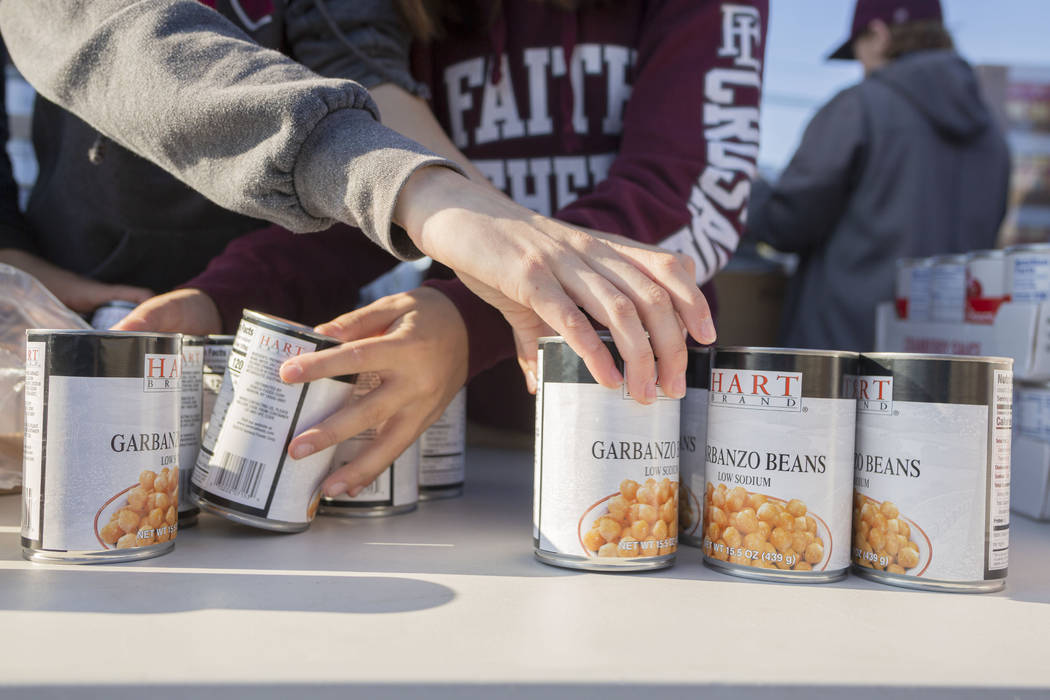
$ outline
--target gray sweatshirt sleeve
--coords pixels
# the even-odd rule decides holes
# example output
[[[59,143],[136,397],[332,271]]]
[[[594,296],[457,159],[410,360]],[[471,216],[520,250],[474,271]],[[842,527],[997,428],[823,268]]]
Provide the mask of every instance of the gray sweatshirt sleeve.
[[[747,234],[784,252],[803,252],[818,245],[831,235],[844,212],[856,182],[865,147],[865,119],[859,91],[851,88],[840,93],[818,112],[807,127],[797,151],[775,184],[771,188],[763,183],[755,183],[748,211]]]
[[[260,47],[219,14],[194,0],[0,0],[0,29],[15,65],[43,96],[76,114],[108,137],[158,165],[221,206],[302,232],[320,230],[339,220],[359,227],[374,241],[402,258],[420,255],[403,231],[390,223],[397,196],[410,175],[420,167],[438,165],[458,170],[457,166],[379,124],[376,106],[359,83],[322,77],[278,53]]]

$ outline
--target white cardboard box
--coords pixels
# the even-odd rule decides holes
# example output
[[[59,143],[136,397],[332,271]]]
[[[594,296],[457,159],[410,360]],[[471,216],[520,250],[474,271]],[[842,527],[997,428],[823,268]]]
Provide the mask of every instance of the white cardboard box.
[[[1050,302],[1034,303],[1007,303],[1001,306],[993,324],[955,323],[944,323],[898,319],[892,301],[878,305],[876,316],[876,351],[995,356],[1013,357],[1015,379],[1038,381],[1050,380]]]
[[[1019,435],[1015,432],[1013,436],[1011,468],[1011,510],[1036,519],[1050,519],[1050,444],[1023,435]]]

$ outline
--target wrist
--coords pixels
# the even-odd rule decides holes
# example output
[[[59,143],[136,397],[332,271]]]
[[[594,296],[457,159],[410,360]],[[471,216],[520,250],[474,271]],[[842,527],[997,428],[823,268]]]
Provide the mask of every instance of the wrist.
[[[393,214],[393,221],[402,227],[419,250],[428,253],[423,244],[423,229],[429,218],[448,206],[449,201],[453,201],[457,189],[461,192],[464,187],[469,186],[470,181],[448,168],[441,166],[425,166],[414,171],[403,186],[397,198]]]

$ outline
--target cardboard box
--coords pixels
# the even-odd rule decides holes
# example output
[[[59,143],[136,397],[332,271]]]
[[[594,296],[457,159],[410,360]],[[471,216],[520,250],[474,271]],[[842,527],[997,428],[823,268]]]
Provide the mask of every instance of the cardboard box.
[[[876,314],[876,351],[995,356],[1014,358],[1014,379],[1037,381],[1050,381],[1050,302],[1036,303],[1007,303],[1001,306],[993,324],[957,323],[943,323],[898,319],[892,302],[884,302],[878,306]]]

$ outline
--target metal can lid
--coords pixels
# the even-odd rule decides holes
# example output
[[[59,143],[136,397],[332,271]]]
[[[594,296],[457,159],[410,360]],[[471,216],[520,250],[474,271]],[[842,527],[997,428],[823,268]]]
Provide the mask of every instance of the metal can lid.
[[[1013,245],[1005,248],[1005,253],[1007,254],[1029,252],[1041,252],[1050,253],[1050,243],[1042,242],[1044,243],[1029,243]]]
[[[715,352],[731,352],[772,354],[779,355],[799,355],[815,357],[857,359],[861,353],[850,351],[799,348],[791,348],[748,346],[718,346],[714,348]]]
[[[970,260],[984,259],[1001,258],[1005,257],[1005,251],[1001,249],[989,249],[974,251],[969,255]]]
[[[182,334],[182,346],[203,346],[205,343],[205,336],[189,334]]]
[[[988,363],[1009,363],[1012,367],[1013,358],[996,356],[984,356],[949,354],[919,353],[891,352],[861,352],[861,357],[873,359],[885,359],[945,361],[972,361]]]
[[[232,345],[235,339],[235,335],[215,334],[210,334],[204,337],[207,345]]]
[[[969,258],[968,254],[946,254],[932,257],[932,263],[935,265],[956,265],[965,264]]]
[[[139,331],[124,331],[89,329],[60,329],[32,328],[26,330],[26,334],[43,335],[82,336],[88,336],[100,338],[145,338],[168,339],[180,339],[184,336],[179,333],[163,333]]]

